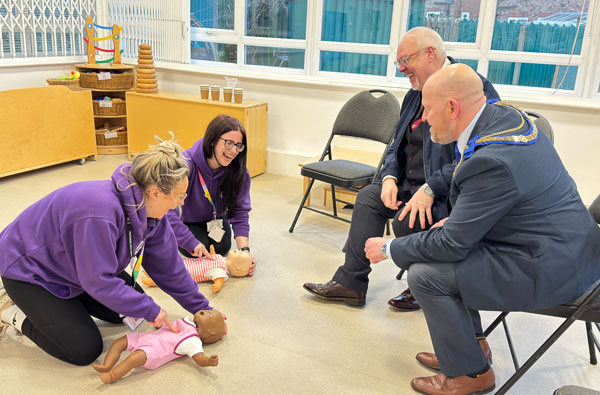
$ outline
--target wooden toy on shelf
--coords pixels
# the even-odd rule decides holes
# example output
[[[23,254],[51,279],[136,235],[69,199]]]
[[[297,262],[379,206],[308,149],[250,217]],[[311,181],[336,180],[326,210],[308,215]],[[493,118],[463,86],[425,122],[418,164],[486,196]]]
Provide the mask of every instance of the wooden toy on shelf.
[[[156,74],[152,54],[152,47],[148,44],[140,44],[139,47],[136,84],[135,91],[141,93],[158,93]]]

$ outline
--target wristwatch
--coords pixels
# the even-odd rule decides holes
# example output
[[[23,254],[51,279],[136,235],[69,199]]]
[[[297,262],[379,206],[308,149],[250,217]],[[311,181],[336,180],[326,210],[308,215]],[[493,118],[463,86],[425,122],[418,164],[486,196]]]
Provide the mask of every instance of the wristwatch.
[[[435,198],[435,195],[433,191],[430,186],[426,183],[424,184],[423,185],[424,189],[424,193],[428,196],[434,198]]]
[[[387,259],[389,258],[387,254],[387,244],[390,242],[388,241],[383,244],[382,244],[381,248],[381,252],[385,259]]]
[[[245,251],[250,252],[250,248],[247,246],[240,248],[241,251]]]

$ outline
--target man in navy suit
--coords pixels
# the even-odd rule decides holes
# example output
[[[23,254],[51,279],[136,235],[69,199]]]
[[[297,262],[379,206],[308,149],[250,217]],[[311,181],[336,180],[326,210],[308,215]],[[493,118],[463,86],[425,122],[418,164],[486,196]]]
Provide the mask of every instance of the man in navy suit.
[[[451,181],[449,199],[452,209],[449,217],[435,224],[431,230],[395,239],[371,238],[366,242],[366,255],[373,264],[390,256],[398,267],[409,269],[408,284],[424,312],[435,352],[417,354],[417,360],[427,366],[440,368],[441,373],[435,376],[415,378],[410,382],[413,388],[424,394],[456,394],[485,393],[495,389],[494,374],[475,336],[472,319],[478,310],[532,311],[573,301],[600,279],[600,230],[584,206],[576,187],[548,138],[519,110],[509,105],[486,103],[480,78],[468,66],[457,64],[441,69],[429,78],[423,88],[423,121],[429,122],[432,141],[443,144],[456,141],[460,157]]]
[[[443,41],[437,32],[427,27],[416,27],[407,32],[398,44],[396,65],[399,71],[409,78],[412,87],[404,98],[394,143],[387,155],[380,174],[381,178],[359,191],[352,216],[352,221],[345,249],[344,264],[338,268],[331,281],[322,284],[310,282],[303,285],[305,289],[320,298],[331,301],[341,301],[352,306],[365,306],[371,265],[364,253],[365,241],[371,237],[383,235],[386,222],[393,218],[392,224],[396,237],[428,229],[432,224],[448,215],[447,198],[455,154],[455,144],[444,145],[432,143],[429,137],[429,125],[421,120],[421,90],[425,82],[434,72],[456,62],[446,55]],[[416,310],[420,307],[407,289],[400,295],[390,300],[389,304],[400,310]],[[487,99],[497,99],[498,95],[491,83],[480,75]]]

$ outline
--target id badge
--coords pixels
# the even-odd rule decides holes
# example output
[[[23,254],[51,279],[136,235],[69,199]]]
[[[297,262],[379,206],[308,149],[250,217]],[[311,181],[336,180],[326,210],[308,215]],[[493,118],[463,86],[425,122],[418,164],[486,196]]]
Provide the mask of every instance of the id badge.
[[[213,219],[207,223],[207,230],[209,233],[211,232],[213,228],[218,228],[222,229],[223,227],[222,219]]]
[[[219,243],[222,239],[222,238],[225,233],[225,231],[221,228],[217,226],[213,226],[211,230],[209,231],[208,236],[216,242]]]
[[[141,325],[144,320],[143,318],[124,317],[126,318],[123,318],[123,322],[132,332],[134,331]]]

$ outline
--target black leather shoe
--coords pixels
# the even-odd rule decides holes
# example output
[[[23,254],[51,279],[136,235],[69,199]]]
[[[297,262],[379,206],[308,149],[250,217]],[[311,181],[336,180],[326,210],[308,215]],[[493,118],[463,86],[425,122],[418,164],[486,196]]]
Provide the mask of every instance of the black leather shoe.
[[[414,298],[410,290],[408,288],[398,296],[389,300],[388,303],[396,309],[403,311],[415,311],[420,309],[420,305],[418,303]]]
[[[332,280],[324,284],[306,283],[302,286],[309,292],[322,299],[332,301],[341,301],[352,306],[365,306],[366,294],[352,290]]]

